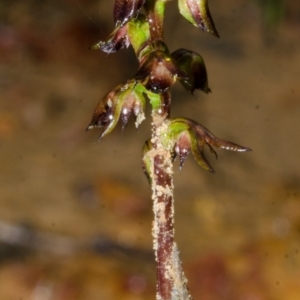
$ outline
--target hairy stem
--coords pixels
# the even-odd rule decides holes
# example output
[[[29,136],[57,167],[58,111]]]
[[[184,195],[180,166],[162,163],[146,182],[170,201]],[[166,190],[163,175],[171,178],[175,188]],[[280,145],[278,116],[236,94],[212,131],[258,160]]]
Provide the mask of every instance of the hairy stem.
[[[171,300],[171,296],[174,283],[173,276],[171,276],[170,271],[172,264],[172,250],[174,243],[174,206],[173,187],[172,164],[170,153],[161,143],[161,133],[163,130],[165,118],[169,117],[169,114],[162,116],[159,114],[158,110],[154,109],[152,115],[152,137],[151,141],[153,145],[153,150],[149,154],[152,165],[150,177],[152,178],[152,194],[154,218],[152,231],[153,237],[153,243],[157,265],[157,291],[156,300]],[[149,25],[151,40],[163,39],[163,24],[165,1],[149,0],[146,7]]]
[[[157,265],[157,300],[170,300],[174,282],[170,272],[172,265],[172,250],[174,242],[174,209],[173,186],[172,163],[169,151],[163,147],[160,141],[160,136],[164,126],[163,120],[156,114],[153,118],[153,130],[152,137],[153,149],[151,154],[151,161],[153,165],[151,177],[152,177],[152,193],[154,217],[153,230],[152,230],[155,254]]]
[[[157,291],[156,300],[187,300],[191,298],[186,287],[186,279],[183,272],[179,256],[179,252],[174,240],[174,222],[173,167],[171,153],[172,143],[164,144],[164,136],[169,122],[169,111],[162,109],[153,109],[152,116],[152,139],[151,137],[152,149],[146,153],[146,160],[150,161],[149,175],[151,179],[152,196],[153,204],[154,219],[152,231],[154,248],[157,266]],[[165,103],[171,103],[170,93],[164,93],[164,99]]]
[[[150,100],[152,107],[152,135],[151,139],[152,149],[147,152],[145,160],[149,161],[149,175],[151,183],[154,218],[152,232],[155,255],[157,266],[157,287],[156,300],[189,300],[191,298],[186,287],[186,279],[183,272],[177,246],[174,241],[174,199],[173,192],[174,188],[173,181],[173,166],[171,154],[173,146],[172,142],[165,143],[165,135],[169,124],[171,99],[171,94],[168,92],[163,92],[158,96],[151,95]],[[163,40],[163,23],[166,0],[147,0],[146,5],[147,18],[149,25],[150,37],[150,41]]]

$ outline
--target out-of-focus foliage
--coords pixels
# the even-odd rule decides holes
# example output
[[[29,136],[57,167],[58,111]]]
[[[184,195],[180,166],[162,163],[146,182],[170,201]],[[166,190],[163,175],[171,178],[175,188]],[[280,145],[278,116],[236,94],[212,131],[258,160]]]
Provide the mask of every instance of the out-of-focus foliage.
[[[263,21],[265,25],[266,26],[270,28],[275,27],[285,18],[285,0],[262,0],[258,2],[261,6],[262,10],[262,15]]]

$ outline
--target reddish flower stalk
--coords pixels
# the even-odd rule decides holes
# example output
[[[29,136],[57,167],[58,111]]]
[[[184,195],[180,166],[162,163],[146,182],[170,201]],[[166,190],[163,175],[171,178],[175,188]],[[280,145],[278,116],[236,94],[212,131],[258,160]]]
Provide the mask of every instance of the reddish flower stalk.
[[[154,219],[152,232],[153,236],[154,248],[157,264],[157,299],[163,299],[167,300],[171,299],[171,293],[173,289],[174,281],[170,273],[172,265],[172,252],[174,241],[174,208],[172,171],[170,170],[171,162],[170,155],[166,153],[162,148],[153,149],[154,154],[153,163],[154,161],[152,192]]]
[[[153,130],[151,142],[154,148],[147,154],[151,161],[153,167],[151,176],[152,180],[152,194],[154,218],[152,231],[153,237],[153,243],[157,265],[157,295],[156,299],[170,300],[172,291],[174,288],[174,279],[171,273],[173,263],[172,260],[172,253],[174,245],[174,209],[173,186],[172,163],[170,152],[161,144],[160,137],[162,128],[164,125],[164,116],[161,117],[154,112],[153,117]]]
[[[169,118],[171,99],[170,93],[165,93],[163,103],[166,103],[166,111],[160,109],[152,111],[152,135],[151,142],[153,148],[146,154],[152,167],[150,173],[152,192],[154,219],[152,227],[153,245],[155,251],[157,275],[156,300],[171,300],[180,299],[184,300],[191,299],[186,289],[185,284],[187,280],[184,277],[176,245],[174,241],[174,222],[173,167],[171,153],[171,149],[162,144],[162,139],[163,133],[166,129],[166,122]],[[163,40],[163,22],[165,1],[150,0],[146,3],[147,19],[149,23],[151,40]],[[167,77],[168,72],[164,69],[162,77]],[[160,68],[158,64],[155,68]],[[178,277],[178,273],[183,276]],[[184,295],[188,296],[183,298]]]

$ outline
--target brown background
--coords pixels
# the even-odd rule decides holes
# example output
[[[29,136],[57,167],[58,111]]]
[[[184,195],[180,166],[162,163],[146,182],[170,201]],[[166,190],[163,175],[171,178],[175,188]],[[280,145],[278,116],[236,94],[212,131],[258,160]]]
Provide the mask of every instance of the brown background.
[[[87,48],[108,35],[113,28],[112,17],[113,1],[94,0],[78,2],[74,0],[22,1],[5,0],[0,3],[0,297],[6,300],[155,299],[155,267],[152,256],[151,233],[152,214],[149,188],[141,169],[141,147],[150,134],[149,106],[147,119],[136,132],[132,120],[122,134],[120,126],[98,144],[98,130],[84,131],[100,98],[112,88],[135,74],[137,65],[131,49],[109,56]],[[171,51],[183,47],[200,53],[205,59],[212,95],[197,92],[191,97],[179,84],[174,87],[172,115],[192,118],[207,127],[217,136],[252,148],[254,152],[242,154],[218,151],[219,160],[206,153],[216,172],[214,176],[198,167],[191,156],[180,173],[175,162],[176,236],[181,252],[191,291],[195,299],[212,300],[295,300],[300,298],[300,172],[299,107],[300,85],[300,5],[295,1],[287,1],[285,18],[275,26],[268,27],[263,21],[261,8],[256,1],[212,1],[209,5],[221,39],[205,34],[190,25],[178,14],[175,1],[168,3],[165,37]]]

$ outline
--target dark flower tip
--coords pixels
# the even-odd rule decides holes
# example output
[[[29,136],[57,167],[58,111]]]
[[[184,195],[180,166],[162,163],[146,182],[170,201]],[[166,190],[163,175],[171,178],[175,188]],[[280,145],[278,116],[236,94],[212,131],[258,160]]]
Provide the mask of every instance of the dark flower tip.
[[[121,49],[130,47],[130,41],[127,34],[127,27],[126,25],[122,27],[118,26],[112,33],[106,40],[107,41],[101,41],[97,43],[91,47],[92,50],[96,50],[99,49],[108,54],[116,52]]]
[[[144,4],[146,0],[125,0],[127,1],[121,0],[117,0],[115,1],[114,10],[114,15],[115,25],[116,27],[121,26],[121,27],[125,25],[129,20],[137,16],[137,15]]]

